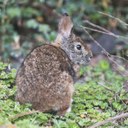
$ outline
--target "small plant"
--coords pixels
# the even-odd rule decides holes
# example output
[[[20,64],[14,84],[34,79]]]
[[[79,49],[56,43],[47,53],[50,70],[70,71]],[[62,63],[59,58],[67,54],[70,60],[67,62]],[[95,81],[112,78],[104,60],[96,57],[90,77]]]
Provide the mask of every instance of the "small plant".
[[[95,123],[116,115],[120,113],[128,111],[127,103],[127,99],[128,95],[122,88],[122,84],[125,78],[121,77],[111,70],[107,63],[109,63],[106,61],[101,61],[95,68],[89,67],[85,68],[87,72],[86,73],[90,79],[88,79],[86,83],[82,84],[78,83],[75,86],[76,90],[73,99],[72,111],[71,113],[67,113],[64,117],[60,117],[58,116],[45,113],[43,113],[33,110],[31,110],[31,105],[29,104],[21,105],[17,102],[15,100],[16,87],[14,83],[16,72],[17,71],[13,69],[9,70],[8,65],[1,62],[0,63],[0,126],[6,126],[22,128],[29,128],[27,127],[35,128],[49,126],[49,127],[62,128],[72,128],[87,127]],[[128,123],[127,119],[123,119],[125,120],[118,120],[117,122],[118,126],[123,127]],[[115,124],[110,123],[103,126],[107,127],[110,126],[115,126]],[[104,76],[104,80],[100,78]],[[108,65],[105,67],[102,65]],[[100,73],[104,71],[104,74]],[[106,68],[107,67],[107,70],[105,70]]]

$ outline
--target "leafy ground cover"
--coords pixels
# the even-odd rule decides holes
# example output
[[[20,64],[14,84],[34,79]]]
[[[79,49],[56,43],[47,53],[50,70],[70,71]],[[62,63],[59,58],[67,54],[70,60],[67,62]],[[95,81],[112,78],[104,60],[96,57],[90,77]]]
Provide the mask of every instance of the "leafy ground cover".
[[[126,78],[123,77],[117,74],[111,69],[109,64],[106,60],[101,60],[97,66],[93,68],[88,66],[81,69],[80,74],[86,74],[86,82],[84,83],[76,83],[75,88],[76,88],[75,93],[73,99],[72,111],[71,113],[67,113],[64,117],[60,117],[58,116],[45,113],[38,112],[33,110],[31,110],[31,105],[29,104],[21,105],[17,102],[15,100],[16,87],[14,83],[16,72],[15,68],[10,70],[8,68],[9,66],[0,62],[0,127],[2,126],[6,128],[40,128],[38,127],[47,128],[73,128],[88,127],[96,123],[97,122],[104,120],[108,118],[128,111],[128,106],[127,108],[128,100],[128,95],[123,88],[123,83]],[[106,128],[107,127],[120,127],[127,128],[128,126],[128,118],[124,118],[117,121],[111,122],[113,123],[108,123],[100,127]]]

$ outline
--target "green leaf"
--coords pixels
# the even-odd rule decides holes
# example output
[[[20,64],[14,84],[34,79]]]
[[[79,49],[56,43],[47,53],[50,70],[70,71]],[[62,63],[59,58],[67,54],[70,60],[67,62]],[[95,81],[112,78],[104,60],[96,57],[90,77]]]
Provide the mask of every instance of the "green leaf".
[[[12,7],[14,8],[7,8],[7,14],[10,18],[19,17],[21,16],[21,12],[20,8],[16,7]]]
[[[99,63],[100,66],[103,71],[104,71],[108,70],[110,66],[109,65],[108,61],[104,60],[101,60]]]
[[[34,19],[31,19],[26,22],[26,26],[29,28],[36,29],[39,27],[39,23]]]

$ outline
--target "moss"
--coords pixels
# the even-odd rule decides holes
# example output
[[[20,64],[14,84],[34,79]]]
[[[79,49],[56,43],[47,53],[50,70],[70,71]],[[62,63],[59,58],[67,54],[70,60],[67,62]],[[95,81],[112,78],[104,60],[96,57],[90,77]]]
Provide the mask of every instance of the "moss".
[[[83,84],[77,83],[75,86],[76,90],[73,98],[74,100],[72,106],[72,111],[71,113],[67,113],[64,117],[59,117],[56,115],[52,115],[44,113],[36,113],[31,114],[31,105],[29,104],[21,105],[17,102],[15,100],[16,87],[14,83],[15,76],[16,74],[16,70],[12,69],[9,71],[7,70],[8,66],[8,65],[1,62],[0,63],[0,126],[10,126],[14,127],[15,126],[19,128],[29,128],[27,127],[35,128],[49,126],[57,128],[72,128],[87,127],[95,123],[96,122],[103,120],[122,112],[128,111],[127,102],[128,93],[124,92],[126,91],[122,89],[122,84],[125,79],[125,78],[117,74],[111,70],[106,61],[101,64],[103,62],[101,62],[94,68],[88,67],[84,68],[84,72],[89,79],[87,79],[87,82]],[[120,127],[124,127],[126,123],[127,125],[127,119],[125,119],[124,122],[117,122]],[[110,123],[107,126],[114,126],[114,124]],[[102,80],[101,77],[103,74],[105,79]],[[104,67],[103,64],[108,65],[106,66],[108,67]],[[83,71],[80,71],[80,75],[81,73]],[[29,113],[30,111],[30,114],[26,114]],[[101,73],[104,72],[104,74]]]

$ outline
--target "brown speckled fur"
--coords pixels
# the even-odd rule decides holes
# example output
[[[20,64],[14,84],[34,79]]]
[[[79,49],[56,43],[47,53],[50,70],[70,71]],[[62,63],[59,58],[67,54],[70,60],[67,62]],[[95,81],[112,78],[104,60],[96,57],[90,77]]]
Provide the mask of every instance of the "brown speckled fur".
[[[71,98],[73,93],[74,88],[73,87],[73,80],[71,75],[74,75],[74,71],[70,62],[65,53],[61,49],[57,49],[55,46],[49,45],[44,45],[46,46],[41,46],[37,48],[32,52],[27,57],[23,63],[21,68],[19,70],[16,78],[16,82],[18,86],[18,92],[16,98],[20,103],[32,103],[33,107],[34,108],[41,111],[51,111],[66,110],[69,106],[71,102]]]
[[[70,107],[72,101],[72,97],[74,90],[73,84],[74,84],[75,73],[73,67],[73,62],[81,60],[83,60],[79,63],[82,63],[88,59],[87,55],[91,52],[90,51],[87,46],[83,43],[81,39],[76,37],[70,32],[73,25],[70,19],[71,18],[67,16],[63,16],[59,24],[60,26],[59,34],[58,34],[57,38],[53,44],[53,45],[48,44],[36,48],[27,56],[19,69],[17,73],[16,80],[17,89],[16,100],[23,104],[26,103],[31,103],[33,108],[40,111],[45,112],[57,112],[58,115],[64,115]],[[73,48],[75,47],[74,42],[79,42],[80,44],[83,49],[80,53],[78,50],[78,57],[77,54]],[[71,47],[72,53],[72,55],[76,54],[76,58],[71,58],[70,53],[68,50],[69,47]],[[70,44],[69,46],[68,48],[68,44]]]

